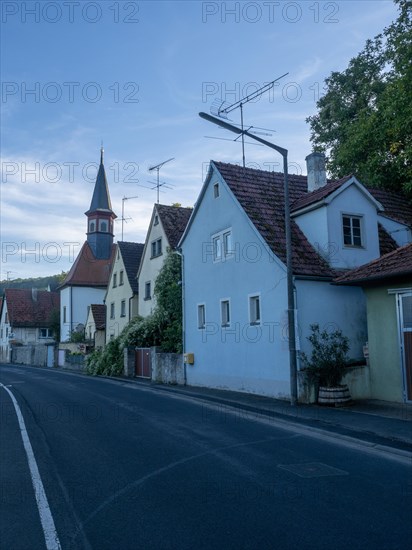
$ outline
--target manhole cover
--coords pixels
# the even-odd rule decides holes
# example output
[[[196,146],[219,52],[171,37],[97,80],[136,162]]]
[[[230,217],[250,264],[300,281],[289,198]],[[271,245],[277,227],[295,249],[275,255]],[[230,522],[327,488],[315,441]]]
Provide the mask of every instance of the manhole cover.
[[[322,463],[316,462],[309,463],[297,464],[293,464],[285,465],[279,464],[278,467],[284,469],[293,473],[301,477],[307,478],[328,476],[347,475],[348,472],[332,467]]]

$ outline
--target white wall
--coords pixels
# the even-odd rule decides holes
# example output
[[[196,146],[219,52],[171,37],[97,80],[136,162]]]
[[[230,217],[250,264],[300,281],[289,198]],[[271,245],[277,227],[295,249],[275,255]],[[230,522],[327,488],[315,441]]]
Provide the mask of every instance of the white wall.
[[[378,219],[381,224],[391,236],[395,240],[399,246],[402,246],[411,242],[412,242],[412,231],[405,225],[387,218],[383,216],[378,216]]]
[[[71,330],[74,330],[78,324],[86,324],[88,312],[88,307],[92,304],[103,304],[106,289],[99,288],[81,287],[70,286],[60,290],[61,316],[61,341],[64,342],[69,340]],[[64,309],[65,305],[67,309],[66,323],[63,322]]]
[[[187,384],[223,388],[279,397],[287,397],[290,392],[286,310],[287,306],[286,277],[285,268],[271,253],[227,188],[225,183],[220,180],[220,196],[216,200],[213,195],[213,184],[219,179],[218,175],[212,179],[183,244],[184,266],[185,352],[194,352],[195,360],[194,366],[186,365]],[[212,235],[229,227],[232,231],[235,254],[225,261],[213,262],[211,242]],[[248,295],[257,293],[261,295],[261,310],[262,322],[260,327],[251,326],[249,322],[249,304]],[[231,326],[227,329],[220,326],[220,300],[228,298],[231,302]],[[206,329],[198,330],[197,315],[197,305],[204,302],[206,309]]]

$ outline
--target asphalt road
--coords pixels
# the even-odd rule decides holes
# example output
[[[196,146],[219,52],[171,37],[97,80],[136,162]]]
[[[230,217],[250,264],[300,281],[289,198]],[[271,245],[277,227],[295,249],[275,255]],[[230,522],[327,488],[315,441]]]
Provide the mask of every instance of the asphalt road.
[[[412,465],[364,450],[312,437],[308,434],[278,426],[273,419],[262,421],[244,413],[146,386],[35,368],[0,366],[0,456],[0,549],[33,550],[46,548],[44,515],[42,521],[37,502],[41,485],[48,503],[39,503],[41,514],[49,511],[56,537],[47,548],[115,550],[142,549],[346,549],[407,549],[412,541]],[[32,483],[33,463],[29,461],[15,407],[6,387],[13,394],[21,412],[40,478]]]

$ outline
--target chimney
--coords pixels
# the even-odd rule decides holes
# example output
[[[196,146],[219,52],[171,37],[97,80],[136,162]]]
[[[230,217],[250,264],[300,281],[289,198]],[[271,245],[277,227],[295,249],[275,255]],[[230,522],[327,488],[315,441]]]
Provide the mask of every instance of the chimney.
[[[325,162],[325,154],[317,152],[313,152],[306,157],[307,169],[307,175],[308,193],[326,185],[327,181],[326,179]]]
[[[38,290],[37,288],[32,288],[32,300],[35,302],[37,302]]]

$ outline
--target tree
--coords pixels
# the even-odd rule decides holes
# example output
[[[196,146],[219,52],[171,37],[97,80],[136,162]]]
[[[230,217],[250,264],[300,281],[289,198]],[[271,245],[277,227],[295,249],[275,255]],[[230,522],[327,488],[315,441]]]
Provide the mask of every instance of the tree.
[[[328,153],[327,168],[333,177],[340,177],[353,172],[366,184],[400,190],[412,196],[412,102],[410,98],[412,86],[412,0],[394,0],[399,10],[398,19],[373,39],[367,41],[363,50],[349,62],[348,68],[342,72],[333,72],[325,81],[326,94],[317,101],[318,113],[306,119],[311,129],[311,140],[315,150]]]

